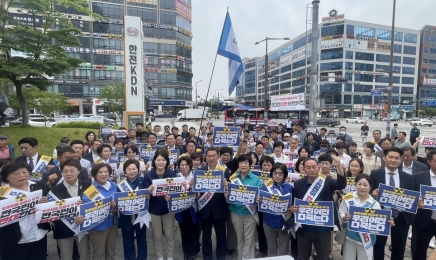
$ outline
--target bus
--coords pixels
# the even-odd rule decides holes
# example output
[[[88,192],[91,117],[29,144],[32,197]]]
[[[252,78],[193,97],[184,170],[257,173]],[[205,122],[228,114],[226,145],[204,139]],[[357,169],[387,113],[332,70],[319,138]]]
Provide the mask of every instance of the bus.
[[[264,124],[264,108],[255,108],[251,109],[235,109],[236,121],[236,126],[244,125],[245,120],[249,117],[250,123],[249,130],[253,130],[256,124],[263,126]],[[309,110],[305,109],[306,110],[290,111],[268,111],[268,121],[274,119],[278,123],[282,123],[284,126],[289,118],[295,123],[302,118],[308,118]],[[225,123],[226,126],[234,126],[234,113],[233,109],[229,109],[224,111]]]

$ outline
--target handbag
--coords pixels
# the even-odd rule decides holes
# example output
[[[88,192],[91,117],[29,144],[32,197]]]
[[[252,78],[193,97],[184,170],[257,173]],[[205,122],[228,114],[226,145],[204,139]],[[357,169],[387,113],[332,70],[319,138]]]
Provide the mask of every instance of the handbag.
[[[337,232],[334,238],[335,241],[342,245],[345,243],[346,235],[347,231],[347,227],[345,227],[343,226],[339,232]]]

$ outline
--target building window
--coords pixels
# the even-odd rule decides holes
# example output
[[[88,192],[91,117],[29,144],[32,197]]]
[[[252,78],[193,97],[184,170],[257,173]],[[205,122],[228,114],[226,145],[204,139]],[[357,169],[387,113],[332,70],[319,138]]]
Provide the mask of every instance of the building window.
[[[353,104],[372,104],[372,96],[368,95],[370,96],[360,95],[354,95],[353,98]]]
[[[372,85],[365,85],[355,84],[354,87],[354,92],[370,92],[373,87]]]
[[[401,87],[401,94],[413,94],[413,89],[415,88],[411,87]]]
[[[385,62],[389,63],[390,61],[390,55],[377,54],[376,57],[376,61],[381,62]],[[401,57],[399,56],[394,56],[394,60],[393,63],[397,63],[401,64]]]
[[[108,55],[96,54],[98,55],[94,55],[94,62],[95,64],[104,65],[123,65],[124,63],[124,56],[118,55]]]
[[[299,70],[292,72],[292,77],[294,77],[301,76],[305,74],[305,69],[300,69],[302,70]],[[283,80],[287,80],[285,79],[287,78],[283,79]]]
[[[305,66],[306,62],[304,58],[303,60],[298,61],[293,63],[292,66],[294,70],[301,67]]]
[[[345,69],[348,70],[353,70],[353,62],[345,62]]]
[[[376,78],[376,82],[383,83],[389,83],[389,77],[387,76],[381,75],[377,75]],[[393,76],[393,83],[398,84],[400,83],[400,77],[398,76]]]
[[[394,39],[396,41],[402,42],[403,38],[403,33],[401,32],[395,32]]]
[[[383,65],[377,64],[376,66],[376,70],[383,70],[385,72],[389,72],[390,68],[389,69],[389,65]],[[401,72],[400,67],[401,66],[393,66],[393,73],[399,73]]]
[[[282,49],[281,51],[281,55],[284,55],[292,51],[293,47],[292,49],[292,43]]]
[[[293,49],[295,50],[301,47],[306,45],[306,38],[305,36],[295,42],[293,44]]]
[[[292,65],[290,64],[288,65],[287,65],[283,67],[280,69],[280,73],[284,73],[290,71],[292,69]]]
[[[145,22],[157,23],[157,11],[152,9],[141,8],[128,6],[127,9],[127,14],[133,16],[141,17],[141,19]]]
[[[173,10],[177,9],[175,7],[175,1],[173,0],[160,0],[159,3],[160,10],[161,9]]]
[[[413,43],[417,43],[417,34],[405,33],[404,38],[404,42]]]
[[[355,54],[355,59],[357,60],[361,60],[374,61],[374,54],[371,53],[357,52]]]
[[[118,5],[106,4],[102,3],[92,2],[92,11],[95,13],[99,14],[104,17],[122,18],[124,15],[124,6],[122,5]]]
[[[373,76],[371,75],[359,74],[355,74],[354,76],[354,80],[356,81],[371,82],[373,81]],[[356,86],[359,86],[357,85],[354,86],[355,92],[356,90]]]
[[[344,91],[352,92],[352,84],[345,83],[344,86]]]
[[[343,64],[343,62],[333,62],[329,63],[324,63],[320,64],[320,71],[338,70],[342,70]]]
[[[391,31],[389,30],[378,29],[377,34],[377,38],[380,39],[390,40],[391,38]]]
[[[355,63],[355,70],[368,71],[373,71],[374,69],[374,64],[357,63]]]
[[[172,44],[162,44],[164,43],[160,44],[160,53],[172,54],[176,54],[176,45]]]
[[[346,59],[353,59],[353,51],[346,51]]]
[[[93,25],[93,32],[95,33],[99,33],[118,34],[122,34],[123,30],[123,25],[113,24],[106,23],[94,22]]]
[[[416,55],[416,47],[414,46],[410,46],[404,45],[404,54],[415,55]]]
[[[143,48],[144,52],[158,53],[158,43],[148,42],[144,42],[143,44]]]
[[[124,44],[123,41],[115,39],[93,38],[93,48],[104,49],[108,49],[121,50],[124,48]]]
[[[402,45],[398,44],[394,44],[394,53],[397,53],[401,54],[402,52]]]
[[[413,67],[402,67],[402,74],[411,74],[411,75],[415,74],[415,68]]]
[[[402,77],[402,84],[414,84],[414,78],[412,77]]]
[[[354,25],[347,24],[346,27],[346,34],[349,35],[354,35]]]
[[[360,26],[356,26],[356,36],[360,36],[372,38],[375,38],[375,29],[373,28],[364,27]]]
[[[321,51],[321,60],[339,59],[342,59],[343,57],[343,49],[333,49],[329,50]]]
[[[403,64],[406,64],[415,65],[415,58],[407,57],[403,57]]]
[[[160,11],[160,23],[163,24],[169,24],[176,25],[176,13],[174,12],[164,11]]]
[[[321,37],[332,36],[336,35],[340,35],[344,34],[344,25],[342,24],[340,25],[331,26],[323,27],[321,29]]]

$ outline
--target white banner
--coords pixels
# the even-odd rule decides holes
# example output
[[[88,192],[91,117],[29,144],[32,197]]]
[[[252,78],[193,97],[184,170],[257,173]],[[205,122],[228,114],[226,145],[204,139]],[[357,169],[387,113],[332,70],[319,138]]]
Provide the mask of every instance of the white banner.
[[[154,187],[153,192],[153,196],[164,196],[168,194],[169,193],[181,192],[183,191],[183,187],[182,183],[186,181],[184,177],[175,177],[177,178],[156,179],[152,180],[152,184]]]
[[[271,110],[274,111],[284,111],[299,110],[306,109],[306,103],[305,94],[301,93],[302,94],[292,94],[286,95],[272,96],[271,99]]]
[[[75,217],[79,216],[79,206],[77,203],[80,199],[80,197],[75,197],[73,198],[63,199],[51,202],[49,202],[35,205],[36,210],[35,217],[37,223],[43,223],[56,221],[62,219],[72,219]]]

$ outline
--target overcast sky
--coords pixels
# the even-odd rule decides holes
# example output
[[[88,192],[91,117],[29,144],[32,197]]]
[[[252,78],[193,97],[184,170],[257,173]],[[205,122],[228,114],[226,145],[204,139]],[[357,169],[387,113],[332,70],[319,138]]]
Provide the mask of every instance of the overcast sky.
[[[198,94],[202,99],[206,96],[215,57],[226,13],[228,7],[239,49],[242,58],[246,57],[265,56],[265,43],[257,45],[254,43],[268,37],[275,37],[280,38],[289,37],[291,40],[305,31],[306,25],[306,5],[313,1],[309,0],[192,0],[193,66],[193,85],[195,89],[195,82],[202,80],[198,85]],[[351,0],[321,0],[319,18],[327,17],[330,10],[335,9],[341,14],[345,14],[345,19],[388,25],[391,25],[393,0],[367,0],[363,1]],[[420,30],[425,25],[436,25],[434,13],[436,6],[436,0],[397,0],[396,15],[396,27]],[[220,96],[228,96],[228,78],[227,59],[218,55],[208,100],[215,95],[215,90],[219,90]],[[285,43],[287,41],[269,41],[269,52]],[[195,92],[192,93],[195,101]],[[236,88],[232,95],[235,96]]]

